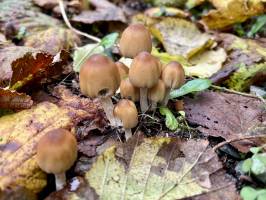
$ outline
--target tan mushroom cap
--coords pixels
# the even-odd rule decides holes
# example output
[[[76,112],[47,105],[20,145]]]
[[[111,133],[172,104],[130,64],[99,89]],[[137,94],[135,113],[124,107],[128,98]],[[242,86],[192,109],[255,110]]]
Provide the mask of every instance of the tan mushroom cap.
[[[183,68],[181,64],[177,62],[173,61],[171,62],[165,66],[162,72],[162,76],[161,76],[167,88],[171,88],[174,89],[179,87],[184,84],[185,80],[185,73]]]
[[[55,129],[48,132],[42,137],[38,143],[37,148],[37,162],[40,168],[44,171],[48,173],[59,174],[59,173],[63,173],[69,169],[71,168],[77,158],[77,142],[75,136],[70,132],[64,129],[59,128],[61,129]]]
[[[166,88],[164,82],[161,80],[159,80],[157,84],[148,90],[148,96],[149,100],[153,101],[154,102],[162,102],[164,100],[166,93]]]
[[[118,69],[120,77],[120,80],[122,80],[126,78],[127,76],[128,78],[129,69],[126,65],[121,62],[119,62],[119,61],[115,63]]]
[[[125,99],[123,99],[118,102],[119,103],[115,106],[114,111],[114,115],[122,121],[123,125],[124,128],[127,129],[133,128],[137,126],[138,122],[138,114],[137,109],[133,101]]]
[[[100,54],[94,54],[85,62],[81,68],[79,77],[80,79],[80,88],[82,93],[92,98],[95,98],[99,96],[112,96],[118,88],[120,84],[120,77],[119,72],[116,65],[115,64],[112,60],[105,56]]]
[[[152,48],[152,44],[151,35],[144,25],[140,24],[133,24],[129,26],[123,31],[120,41],[120,50],[123,56],[126,57],[133,58],[139,53],[143,51],[151,52]]]
[[[122,98],[126,98],[131,100],[134,101],[134,102],[139,101],[140,96],[139,92],[139,88],[135,87],[130,81],[129,78],[125,78],[127,79],[122,80],[120,84],[120,93]]]
[[[161,74],[161,67],[156,58],[149,53],[147,52],[141,52],[134,58],[131,64],[131,66],[129,70],[129,77],[130,81],[135,87],[142,88],[150,88],[154,86],[158,81]]]

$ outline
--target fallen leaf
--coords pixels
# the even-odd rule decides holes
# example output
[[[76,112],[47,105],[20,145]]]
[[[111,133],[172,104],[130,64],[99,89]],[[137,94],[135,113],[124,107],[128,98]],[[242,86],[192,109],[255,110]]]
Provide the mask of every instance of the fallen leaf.
[[[208,136],[222,137],[227,140],[232,139],[251,134],[258,134],[255,129],[259,127],[261,128],[266,127],[266,111],[263,107],[263,104],[260,100],[235,94],[231,94],[219,92],[203,92],[193,99],[189,98],[185,98],[185,109],[187,120],[191,123],[199,126],[198,129],[203,133]],[[250,147],[259,144],[264,141],[260,140],[252,141],[253,140],[245,140],[241,141],[232,143],[239,151],[244,152],[248,152]]]
[[[144,138],[142,134],[137,134],[126,143],[111,147],[98,157],[97,161],[93,164],[91,169],[85,175],[85,181],[76,189],[71,191],[69,187],[64,189],[64,191],[52,194],[48,199],[52,199],[61,194],[63,198],[68,200],[75,199],[116,199],[124,198],[125,199],[182,199],[186,198],[197,199],[199,195],[203,195],[203,199],[210,200],[209,195],[216,196],[215,200],[229,199],[233,199],[237,196],[232,178],[226,177],[224,172],[216,154],[208,146],[208,141],[202,140],[197,141],[191,140],[186,142],[175,139],[167,138]],[[223,192],[227,189],[226,193]]]
[[[0,109],[3,109],[19,110],[30,108],[33,104],[33,102],[31,99],[31,97],[23,93],[19,93],[15,91],[13,91],[6,89],[0,88]]]
[[[48,10],[53,8],[58,5],[58,1],[56,0],[33,0],[34,3],[40,7],[45,8],[43,9],[48,9]]]
[[[144,14],[148,16],[149,17],[157,18],[164,17],[174,17],[185,18],[189,16],[189,13],[186,12],[180,9],[171,7],[153,7],[153,8],[146,9]]]
[[[181,55],[187,58],[191,57],[197,53],[211,46],[213,43],[211,36],[206,33],[201,33],[195,24],[186,20],[178,18],[166,18],[161,21],[151,26],[151,32],[163,45],[168,54],[175,55]]]
[[[79,15],[74,16],[71,20],[71,21],[76,22],[87,24],[92,24],[98,22],[110,21],[114,21],[126,23],[126,18],[121,8],[118,7],[112,3],[106,0],[90,0],[90,5],[94,7],[96,9],[92,10],[86,10],[82,11]]]
[[[210,29],[221,29],[227,27],[236,23],[240,23],[243,22],[249,18],[253,16],[259,15],[264,13],[265,9],[263,0],[251,0],[247,1],[239,0],[228,0],[224,1],[216,0],[209,0],[213,5],[216,9],[210,10],[207,14],[202,17],[202,22]]]
[[[165,116],[165,123],[166,127],[170,129],[172,131],[173,131],[177,130],[178,126],[178,122],[176,118],[169,108],[161,106],[159,109],[160,114],[164,116]]]
[[[37,200],[37,195],[26,189],[22,187],[14,187],[16,188],[8,189],[10,188],[3,190],[5,191],[1,191],[0,195],[0,199],[3,200]]]

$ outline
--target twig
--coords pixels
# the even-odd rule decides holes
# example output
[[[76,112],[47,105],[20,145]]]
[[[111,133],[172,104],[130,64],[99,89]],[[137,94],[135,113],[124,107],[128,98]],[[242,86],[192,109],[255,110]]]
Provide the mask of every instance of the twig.
[[[248,97],[260,99],[263,103],[266,103],[265,99],[262,98],[264,97],[259,96],[246,93],[240,92],[234,90],[228,89],[227,88],[214,85],[211,85],[211,87],[218,90],[225,91],[230,93],[237,94],[242,96],[246,96]]]
[[[101,39],[92,35],[88,34],[78,30],[73,27],[72,26],[67,17],[64,7],[63,0],[58,0],[58,2],[62,16],[64,20],[64,21],[69,28],[74,32],[78,34],[86,37],[98,43],[99,41],[100,43]]]
[[[239,141],[248,139],[263,138],[265,137],[266,139],[266,134],[262,135],[258,135],[248,136],[238,137],[240,138],[234,138],[220,143],[213,147],[214,152],[215,151],[223,146],[227,144],[231,144],[230,143]]]

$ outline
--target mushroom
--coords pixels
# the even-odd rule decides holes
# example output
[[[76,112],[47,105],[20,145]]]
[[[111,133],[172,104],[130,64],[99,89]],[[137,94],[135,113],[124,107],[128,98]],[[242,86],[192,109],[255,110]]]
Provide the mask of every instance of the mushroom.
[[[66,180],[65,173],[74,163],[77,158],[77,142],[75,136],[70,132],[62,128],[58,128],[48,132],[42,137],[38,143],[37,148],[37,162],[40,168],[47,173],[52,173],[55,175],[56,183],[56,190],[62,189],[65,184]]]
[[[169,94],[171,89],[175,89],[180,87],[180,86],[184,84],[185,80],[185,73],[183,68],[181,64],[177,62],[173,61],[172,61],[165,66],[162,72],[162,76],[161,77],[165,84],[166,88],[166,93],[163,105],[167,105],[169,98]]]
[[[93,55],[85,62],[81,68],[79,77],[80,79],[80,88],[82,93],[92,98],[99,97],[105,113],[112,126],[119,126],[119,122],[113,115],[113,109],[114,107],[111,98],[112,95],[114,95],[120,84],[120,76],[117,67],[113,61],[104,55],[98,54]]]
[[[124,129],[125,129],[125,137],[127,141],[132,135],[131,128],[133,128],[137,126],[138,122],[138,114],[137,109],[133,101],[125,99],[121,99],[117,104],[114,109],[114,115],[120,119],[122,121]]]
[[[129,71],[129,68],[123,63],[118,61],[115,63],[118,69],[120,77],[120,81],[121,80],[125,79],[128,75]]]
[[[120,43],[120,48],[121,54],[125,57],[133,58],[139,53],[143,51],[146,51],[150,53],[152,49],[152,43],[151,36],[150,32],[146,29],[144,25],[140,24],[132,24],[127,27],[123,32],[121,36]]]
[[[129,79],[130,78],[125,78],[127,79],[122,80],[120,84],[120,93],[122,98],[126,98],[131,100],[135,102],[138,101],[139,101],[139,89],[132,84]]]
[[[148,110],[147,94],[148,88],[152,88],[158,81],[161,73],[161,67],[158,62],[156,58],[149,53],[147,52],[141,52],[134,58],[130,68],[129,71],[129,79],[132,84],[136,87],[140,88],[140,99],[141,111],[144,112]]]
[[[165,95],[166,90],[164,82],[161,80],[159,80],[157,84],[148,90],[148,98],[151,102],[151,110],[155,111],[154,110],[156,109],[157,105],[158,102],[162,102],[164,100],[165,96]]]

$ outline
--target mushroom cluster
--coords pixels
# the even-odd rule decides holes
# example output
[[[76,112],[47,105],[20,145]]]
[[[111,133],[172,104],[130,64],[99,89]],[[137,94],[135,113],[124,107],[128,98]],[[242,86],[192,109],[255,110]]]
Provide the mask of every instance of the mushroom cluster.
[[[81,67],[79,78],[80,78],[80,89],[83,94],[91,98],[99,98],[102,104],[102,106],[111,125],[116,127],[122,125],[124,126],[126,139],[128,139],[131,135],[130,129],[136,126],[138,121],[138,114],[136,106],[134,102],[140,102],[141,113],[150,110],[155,110],[158,103],[165,105],[168,103],[169,95],[171,89],[175,89],[179,87],[184,83],[185,77],[184,71],[182,65],[177,62],[171,62],[164,66],[162,64],[159,59],[151,55],[152,47],[152,41],[150,32],[141,24],[134,24],[127,27],[122,34],[119,43],[121,53],[124,58],[131,59],[132,61],[129,67],[121,62],[114,62],[106,56],[99,54],[92,55]],[[123,99],[118,102],[116,106],[113,105],[111,98],[120,86],[120,95]]]

